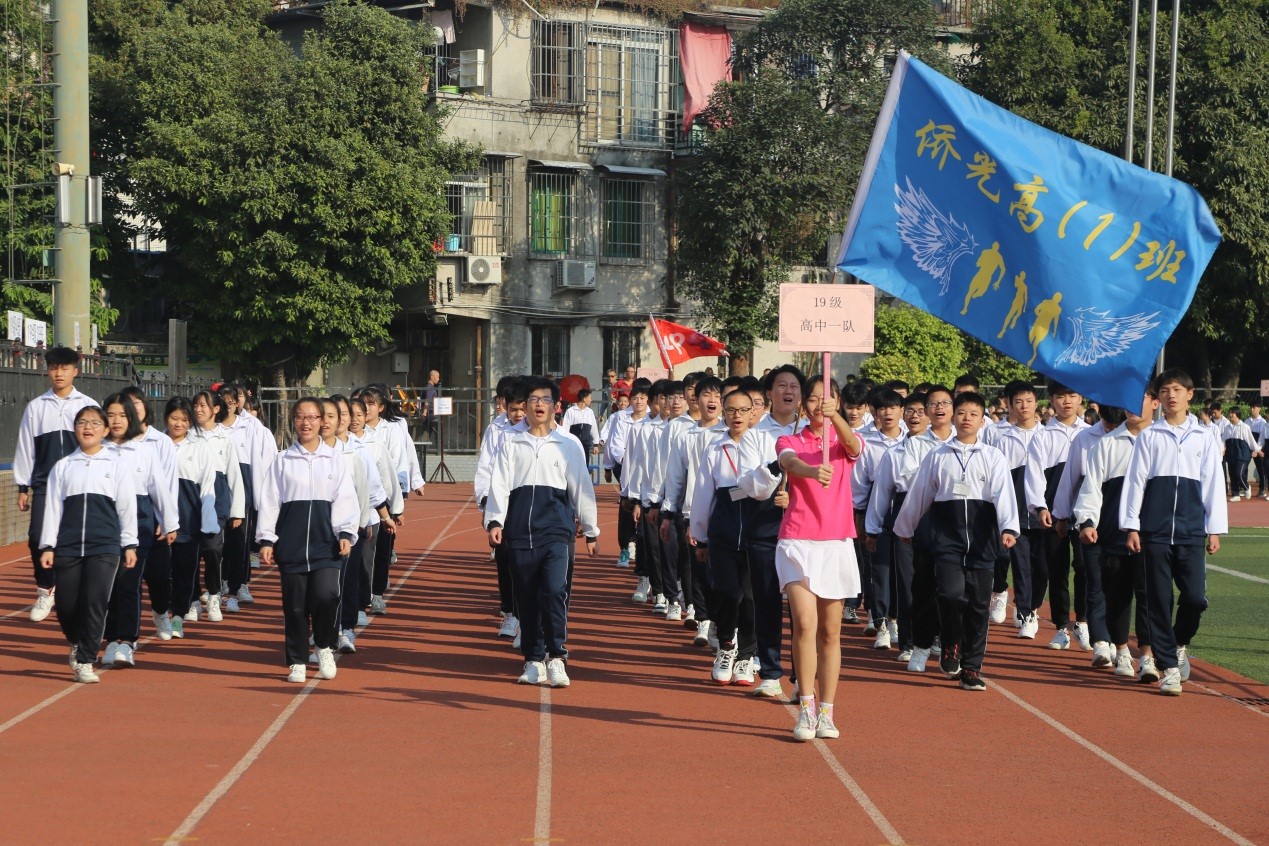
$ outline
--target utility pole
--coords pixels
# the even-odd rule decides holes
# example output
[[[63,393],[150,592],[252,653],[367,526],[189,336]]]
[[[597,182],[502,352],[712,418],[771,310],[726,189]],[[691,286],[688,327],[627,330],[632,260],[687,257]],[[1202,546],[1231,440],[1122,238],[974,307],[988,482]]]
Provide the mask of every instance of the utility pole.
[[[87,343],[91,333],[90,300],[90,238],[87,215],[89,175],[89,97],[87,0],[52,0],[53,29],[54,129],[55,161],[59,174],[72,168],[65,204],[68,216],[55,222],[55,265],[57,282],[53,290],[55,343],[73,347]]]

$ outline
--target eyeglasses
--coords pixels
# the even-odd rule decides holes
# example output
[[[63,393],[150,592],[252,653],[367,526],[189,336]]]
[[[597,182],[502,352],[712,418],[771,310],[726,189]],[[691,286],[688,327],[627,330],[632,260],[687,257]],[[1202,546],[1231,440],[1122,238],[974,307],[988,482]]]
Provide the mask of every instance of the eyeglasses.
[[[926,404],[926,408],[944,408],[951,407],[954,403],[951,401],[931,401]]]
[[[746,407],[744,408],[724,408],[724,415],[741,416],[752,413],[753,407]]]
[[[75,426],[80,428],[95,429],[100,429],[105,428],[106,424],[99,420],[79,420],[81,421],[76,421]]]
[[[323,419],[321,416],[313,415],[304,415],[300,416],[297,416],[293,419],[296,421],[319,422]]]
[[[544,397],[540,396],[530,396],[526,402],[530,405],[552,405],[554,402],[551,396]]]

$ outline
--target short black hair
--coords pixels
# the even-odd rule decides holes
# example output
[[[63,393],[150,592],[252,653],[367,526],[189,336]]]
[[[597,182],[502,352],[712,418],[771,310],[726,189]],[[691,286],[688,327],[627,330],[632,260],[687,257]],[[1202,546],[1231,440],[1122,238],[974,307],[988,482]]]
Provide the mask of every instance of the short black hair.
[[[795,365],[790,363],[786,363],[768,372],[763,379],[763,388],[764,392],[769,392],[773,387],[775,381],[778,376],[786,373],[792,375],[797,379],[800,390],[805,390],[807,378],[805,374]]]
[[[883,388],[873,392],[871,399],[874,409],[893,407],[904,408],[904,401],[902,396],[896,390]]]
[[[51,348],[46,351],[44,355],[46,366],[56,366],[73,365],[78,367],[81,359],[80,353],[77,351],[65,346],[60,345]]]
[[[525,379],[523,383],[525,390],[524,394],[526,403],[529,395],[536,391],[543,390],[550,390],[553,404],[558,403],[560,396],[558,384],[553,380],[543,377],[530,377]]]
[[[900,379],[895,379],[883,383],[880,388],[882,390],[901,391],[899,390],[908,391],[911,389],[909,383]]]
[[[701,393],[713,391],[722,394],[723,392],[723,382],[715,376],[704,375],[696,384],[696,393],[698,397]]]
[[[954,391],[961,388],[972,388],[974,392],[978,392],[981,386],[978,378],[970,373],[964,373],[955,380],[953,387]]]
[[[938,384],[930,384],[925,391],[926,403],[928,405],[933,395],[937,393],[942,393],[947,395],[950,399],[954,397],[953,390]]]
[[[918,392],[916,393],[911,393],[905,398],[903,407],[906,408],[913,406],[919,406],[923,409],[927,399],[927,394]]]
[[[1121,425],[1125,421],[1127,414],[1126,410],[1117,406],[1101,405],[1099,408],[1101,420],[1109,423],[1113,426]]]
[[[1030,393],[1034,396],[1038,395],[1035,388],[1029,381],[1017,379],[1007,383],[1004,388],[1004,394],[1007,399],[1011,403],[1016,396],[1025,393]]]
[[[592,390],[589,388],[580,388],[576,393],[577,401],[579,403],[588,397],[592,395]]]
[[[985,413],[987,405],[986,401],[982,394],[976,391],[964,391],[953,398],[953,412],[964,405],[973,404],[979,406]]]
[[[649,399],[651,400],[660,398],[665,396],[670,383],[670,379],[659,379],[653,383],[649,391]]]
[[[685,385],[684,381],[676,380],[665,380],[664,391],[664,396],[685,395]]]
[[[1080,394],[1080,392],[1057,380],[1051,379],[1048,384],[1048,397],[1051,399],[1058,396],[1069,394]]]
[[[1153,396],[1157,397],[1162,387],[1169,384],[1177,384],[1186,390],[1194,390],[1194,383],[1188,372],[1180,368],[1169,368],[1156,376],[1151,383],[1150,390]]]
[[[866,381],[857,381],[847,385],[844,393],[840,395],[843,406],[857,407],[867,405],[871,391]],[[809,386],[806,393],[810,392]]]
[[[682,380],[684,387],[684,391],[690,388],[694,388],[695,384],[707,375],[702,371],[694,371],[685,375]]]
[[[727,395],[732,390],[740,387],[743,383],[744,377],[732,375],[721,381],[721,383],[724,395]]]
[[[638,379],[633,384],[629,393],[631,400],[637,395],[642,395],[650,398],[651,385],[647,379]]]
[[[1224,408],[1220,401],[1213,401],[1209,403],[1208,408],[1211,411],[1220,411]]]
[[[152,425],[151,414],[149,403],[141,389],[134,385],[123,388],[119,393],[123,397],[131,401],[140,401],[143,405],[145,414],[139,417],[142,424],[148,425]]]
[[[194,427],[196,424],[191,401],[187,398],[183,396],[174,396],[168,400],[165,406],[163,418],[166,425],[167,418],[177,411],[185,414],[191,427]]]
[[[111,405],[118,404],[123,408],[128,424],[122,439],[123,443],[130,441],[141,435],[143,431],[141,418],[137,414],[135,405],[127,395],[126,390],[108,395],[100,407],[107,412]]]

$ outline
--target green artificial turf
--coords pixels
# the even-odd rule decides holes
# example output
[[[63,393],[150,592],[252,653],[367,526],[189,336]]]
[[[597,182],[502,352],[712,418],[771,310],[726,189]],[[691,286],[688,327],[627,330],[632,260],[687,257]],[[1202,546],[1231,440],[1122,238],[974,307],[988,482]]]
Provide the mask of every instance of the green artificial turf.
[[[1222,666],[1269,685],[1269,585],[1209,570],[1206,584],[1209,606],[1202,619],[1201,627],[1191,646],[1191,652],[1196,658]],[[1208,564],[1269,580],[1269,529],[1232,529],[1230,535],[1223,538],[1221,552],[1208,558]]]

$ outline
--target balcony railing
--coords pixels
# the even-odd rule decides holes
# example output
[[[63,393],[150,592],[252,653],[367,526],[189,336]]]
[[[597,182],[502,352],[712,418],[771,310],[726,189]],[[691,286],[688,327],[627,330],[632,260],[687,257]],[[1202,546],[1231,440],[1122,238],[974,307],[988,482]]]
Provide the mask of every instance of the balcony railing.
[[[996,9],[996,0],[932,0],[933,5],[942,17],[944,26],[951,28],[971,28]]]

